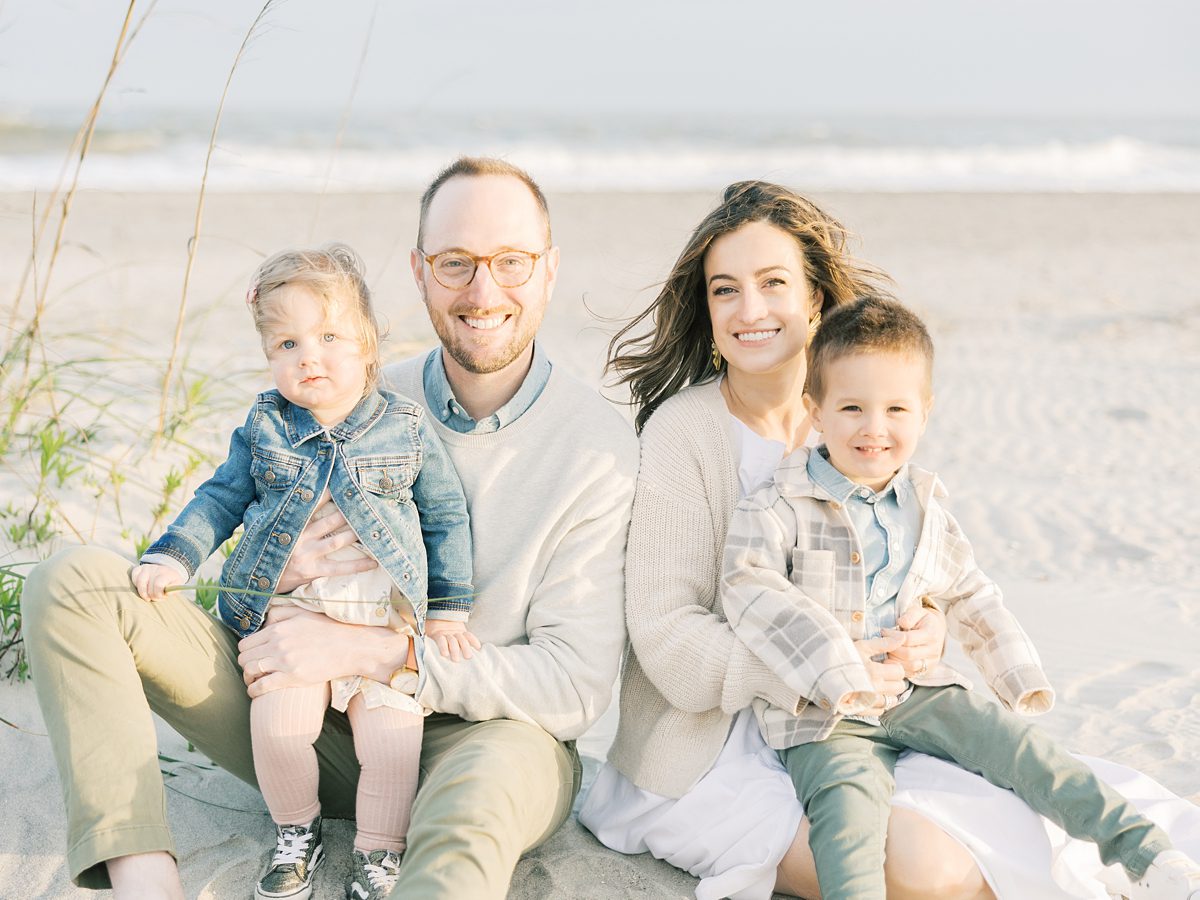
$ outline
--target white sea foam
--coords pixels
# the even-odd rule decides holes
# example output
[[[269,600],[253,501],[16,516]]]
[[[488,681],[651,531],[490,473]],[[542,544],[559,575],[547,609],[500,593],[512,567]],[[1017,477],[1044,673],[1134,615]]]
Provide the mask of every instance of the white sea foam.
[[[1176,129],[1052,128],[1045,124],[957,128],[943,122],[927,128],[908,121],[889,130],[878,124],[835,127],[815,122],[783,132],[733,128],[718,134],[700,127],[676,128],[667,123],[622,121],[603,123],[532,122],[522,129],[509,122],[429,123],[414,129],[377,121],[352,134],[336,152],[329,137],[292,130],[250,129],[220,142],[209,175],[209,188],[226,191],[294,190],[343,192],[418,189],[448,160],[465,153],[503,156],[530,170],[550,190],[709,190],[743,178],[766,178],[810,190],[907,191],[1200,192],[1200,127],[1193,122]],[[84,187],[125,191],[192,191],[199,186],[208,138],[198,126],[167,131],[144,126],[105,133],[87,158],[83,178]],[[61,129],[33,133],[25,125],[13,150],[0,156],[0,190],[47,190],[55,185],[66,153]]]

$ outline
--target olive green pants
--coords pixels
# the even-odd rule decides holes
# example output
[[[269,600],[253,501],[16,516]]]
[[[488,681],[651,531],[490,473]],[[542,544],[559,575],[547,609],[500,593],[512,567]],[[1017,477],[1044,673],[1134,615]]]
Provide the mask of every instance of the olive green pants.
[[[157,713],[213,761],[243,781],[255,785],[249,722],[250,703],[237,661],[237,636],[183,596],[152,603],[139,598],[128,580],[129,561],[99,548],[76,547],[57,554],[30,573],[22,597],[23,631],[37,694],[58,766],[68,819],[68,865],[72,879],[81,887],[102,888],[109,885],[105,860],[130,854],[174,850],[166,819],[165,797],[151,712]],[[582,775],[573,743],[560,743],[536,726],[504,719],[474,723],[446,714],[427,718],[421,757],[421,784],[416,797],[400,881],[392,896],[504,898],[519,855],[547,839],[569,815]],[[320,797],[324,816],[353,817],[358,765],[346,716],[331,711],[316,745],[320,767]]]
[[[1060,748],[1047,733],[981,696],[957,686],[931,688],[917,686],[903,703],[881,715],[879,726],[851,719],[841,720],[828,738],[779,751],[810,821],[810,845],[814,855],[822,896],[826,900],[885,900],[884,848],[896,760],[902,750],[911,749],[947,760],[1017,794],[1026,804],[1074,837],[1096,842],[1105,865],[1120,862],[1138,878],[1158,853],[1171,847],[1167,835],[1094,774],[1088,766]]]

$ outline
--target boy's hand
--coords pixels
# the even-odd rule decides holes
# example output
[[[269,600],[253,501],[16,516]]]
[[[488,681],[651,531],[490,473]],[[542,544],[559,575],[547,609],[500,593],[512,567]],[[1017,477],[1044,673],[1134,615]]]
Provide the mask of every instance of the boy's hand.
[[[883,634],[897,634],[903,636],[903,644],[889,652],[887,660],[902,666],[906,678],[922,676],[940,661],[943,654],[946,634],[946,622],[944,614],[937,609],[925,607],[915,607],[908,610],[897,620],[898,630],[885,629]]]
[[[438,619],[430,619],[426,621],[425,632],[427,638],[435,642],[443,656],[455,662],[473,657],[474,651],[481,648],[481,644],[477,637],[466,629],[466,624],[462,622]]]
[[[169,566],[153,564],[138,564],[132,570],[130,576],[132,582],[140,597],[148,601],[156,601],[166,599],[166,587],[183,584],[187,581],[178,571]]]

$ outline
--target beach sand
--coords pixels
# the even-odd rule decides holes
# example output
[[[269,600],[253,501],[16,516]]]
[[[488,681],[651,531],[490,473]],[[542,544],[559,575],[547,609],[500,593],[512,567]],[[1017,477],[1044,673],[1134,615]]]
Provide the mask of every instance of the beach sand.
[[[1200,492],[1200,418],[1194,408],[1200,380],[1200,195],[947,195],[838,194],[819,198],[863,237],[859,253],[895,275],[898,295],[926,317],[937,346],[935,410],[917,461],[939,472],[950,490],[949,505],[1037,645],[1058,692],[1058,706],[1041,723],[1073,749],[1137,767],[1187,798],[1200,802],[1200,558],[1195,498]],[[392,334],[387,351],[393,358],[432,345],[433,336],[409,274],[408,253],[415,230],[415,196],[211,195],[190,292],[189,365],[224,379],[214,387],[216,408],[194,435],[197,446],[218,454],[252,394],[268,384],[241,297],[249,274],[264,253],[289,244],[341,239],[359,249]],[[49,354],[66,359],[105,346],[112,383],[92,386],[122,395],[122,409],[151,423],[158,398],[153,366],[129,357],[163,360],[170,345],[196,200],[185,195],[82,193],[77,199],[53,281],[44,329]],[[555,363],[598,385],[612,319],[642,309],[715,194],[572,194],[550,196],[556,239],[563,252],[559,283],[541,335]],[[259,796],[224,773],[211,770],[164,726],[161,751],[169,758],[168,803],[187,895],[218,899],[248,895],[272,834]],[[25,731],[0,726],[5,815],[0,816],[0,896],[77,897],[64,872],[65,823],[56,774],[31,685],[2,684],[0,715]],[[673,898],[691,896],[694,880],[663,863],[608,852],[573,823],[519,864],[512,897]],[[32,197],[0,194],[0,297],[5,313],[30,242]],[[80,499],[73,513],[85,537],[130,553],[112,510]],[[350,823],[331,822],[318,896],[337,895],[351,839]],[[616,726],[612,710],[579,745],[589,757],[601,758]],[[19,496],[21,482],[0,473],[0,505]],[[139,494],[131,489],[124,512],[127,525],[137,525]]]

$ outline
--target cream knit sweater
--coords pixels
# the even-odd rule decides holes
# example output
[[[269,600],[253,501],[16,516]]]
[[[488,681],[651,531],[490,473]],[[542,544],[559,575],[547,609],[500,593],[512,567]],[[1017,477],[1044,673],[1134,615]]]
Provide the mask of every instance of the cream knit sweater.
[[[556,367],[534,406],[498,432],[474,435],[456,433],[429,416],[462,479],[471,519],[476,596],[468,626],[485,645],[472,659],[453,663],[430,648],[423,654],[419,701],[430,708],[472,720],[507,718],[536,724],[560,740],[576,739],[609,705],[625,636],[622,617],[624,548],[636,474],[638,446],[631,427],[595,392]],[[384,375],[390,387],[428,407],[422,385],[423,356],[387,367]]]
[[[726,740],[733,715],[759,696],[784,709],[798,709],[801,698],[739,641],[723,616],[719,597],[720,567],[727,527],[738,499],[737,454],[731,419],[716,381],[687,388],[663,403],[646,424],[641,437],[641,460],[630,530],[626,568],[626,618],[630,641],[623,668],[618,732],[608,760],[638,787],[669,797],[682,797],[713,765]]]

